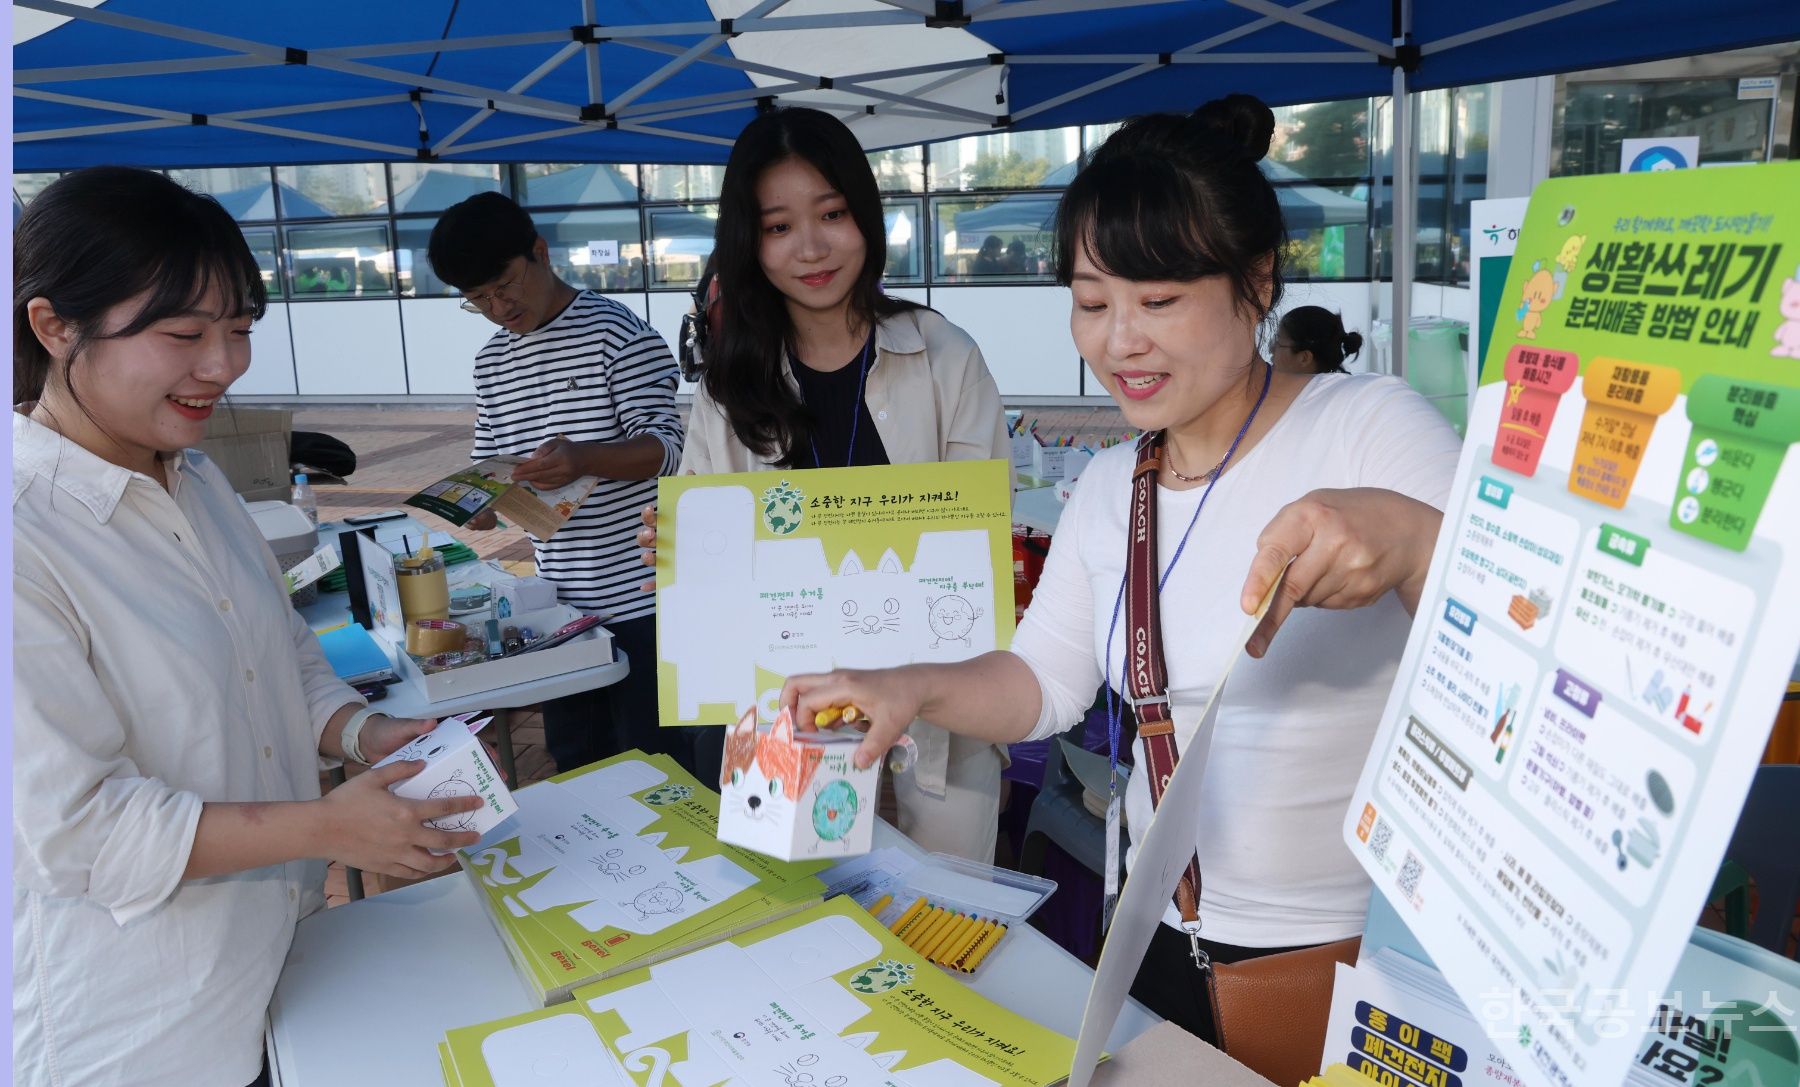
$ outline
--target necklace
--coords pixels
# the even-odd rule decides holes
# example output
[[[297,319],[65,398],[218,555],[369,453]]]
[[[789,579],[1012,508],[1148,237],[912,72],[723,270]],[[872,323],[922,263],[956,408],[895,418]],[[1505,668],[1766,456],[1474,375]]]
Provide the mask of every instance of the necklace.
[[[869,357],[874,343],[874,333],[872,328],[858,362],[859,373],[857,391],[852,410],[852,424],[846,458],[845,467],[853,467],[857,434],[863,407],[863,399],[869,367]],[[816,468],[822,468],[823,464],[816,438],[809,433],[809,441],[814,458]],[[802,403],[804,403],[804,395],[802,391]]]
[[[1186,475],[1174,467],[1171,457],[1164,462],[1171,475],[1184,482],[1191,483],[1211,482],[1216,478],[1225,465],[1226,457],[1222,457],[1220,461],[1205,473],[1195,476]],[[1171,451],[1165,441],[1165,452]]]

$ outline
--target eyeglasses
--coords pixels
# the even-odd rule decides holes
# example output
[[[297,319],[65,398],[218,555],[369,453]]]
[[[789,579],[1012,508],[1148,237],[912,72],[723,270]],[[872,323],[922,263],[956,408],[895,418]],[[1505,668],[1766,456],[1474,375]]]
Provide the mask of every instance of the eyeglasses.
[[[476,313],[484,312],[499,302],[515,303],[521,300],[513,293],[523,277],[523,273],[510,280],[498,284],[488,292],[467,296],[460,302],[460,308],[467,312]]]

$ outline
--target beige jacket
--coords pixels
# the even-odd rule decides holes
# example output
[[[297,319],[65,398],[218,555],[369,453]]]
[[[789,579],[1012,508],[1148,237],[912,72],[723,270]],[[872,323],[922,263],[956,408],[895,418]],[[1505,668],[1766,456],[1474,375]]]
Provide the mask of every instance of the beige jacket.
[[[889,316],[876,325],[875,358],[866,381],[865,399],[891,464],[960,460],[1009,459],[1010,449],[1000,395],[978,346],[967,333],[931,309],[918,309]],[[708,474],[770,470],[774,465],[742,446],[718,405],[702,389],[696,389],[683,450],[681,472]],[[921,792],[943,798],[953,738],[942,729],[919,721],[909,731],[920,751],[915,776]],[[797,389],[797,380],[784,370],[786,379]]]

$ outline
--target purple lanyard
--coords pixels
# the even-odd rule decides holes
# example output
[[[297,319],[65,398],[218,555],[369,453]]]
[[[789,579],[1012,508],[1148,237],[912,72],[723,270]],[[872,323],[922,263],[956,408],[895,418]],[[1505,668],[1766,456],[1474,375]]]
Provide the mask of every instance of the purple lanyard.
[[[846,455],[845,467],[852,467],[857,434],[863,407],[863,398],[869,366],[869,359],[873,344],[873,329],[859,361],[859,377],[856,397],[852,409],[852,424],[849,445]],[[809,440],[814,456],[816,469],[823,466],[816,440],[809,429]],[[804,404],[804,390],[802,389],[802,401]]]

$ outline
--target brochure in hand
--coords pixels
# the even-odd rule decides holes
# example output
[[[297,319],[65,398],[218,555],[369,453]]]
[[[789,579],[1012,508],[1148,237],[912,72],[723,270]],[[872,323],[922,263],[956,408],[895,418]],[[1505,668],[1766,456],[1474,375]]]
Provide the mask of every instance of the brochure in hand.
[[[561,528],[599,482],[598,477],[586,476],[558,488],[547,489],[528,483],[513,483],[512,470],[528,458],[509,455],[485,459],[435,482],[405,500],[405,504],[428,511],[460,527],[490,507],[498,515],[511,521],[539,540],[549,539]]]
[[[701,946],[817,903],[825,885],[814,875],[825,862],[785,863],[716,841],[719,799],[666,756],[632,751],[515,792],[518,812],[494,834],[460,856],[530,995],[542,1006],[565,1001],[574,988]]]
[[[486,1087],[523,1082],[550,1085],[616,1084],[637,1087],[668,1082],[715,1087],[790,1087],[801,1084],[853,1087],[925,1087],[929,1085],[1046,1087],[1068,1076],[1074,1041],[999,1006],[928,963],[845,896],[706,947],[578,990],[571,1004],[449,1032],[439,1053],[447,1087]]]

